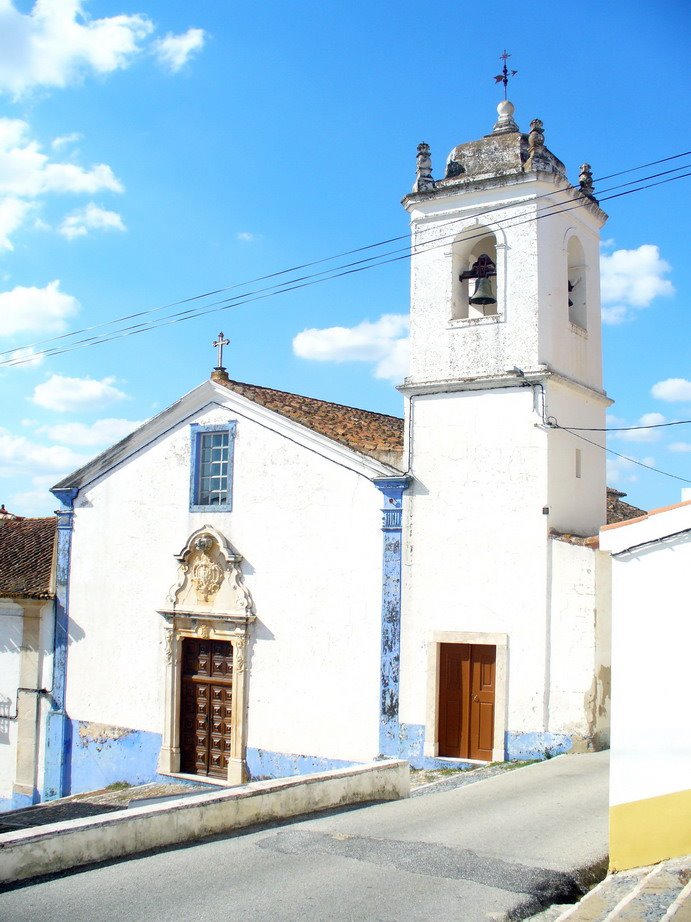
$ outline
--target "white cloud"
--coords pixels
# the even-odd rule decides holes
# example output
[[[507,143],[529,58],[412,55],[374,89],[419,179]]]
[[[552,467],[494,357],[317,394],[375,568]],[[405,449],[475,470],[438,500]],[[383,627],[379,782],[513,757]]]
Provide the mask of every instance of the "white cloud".
[[[123,438],[141,425],[143,421],[118,418],[104,418],[89,424],[74,422],[41,427],[38,431],[46,435],[52,441],[67,443],[72,446],[89,447],[112,444]]]
[[[632,442],[651,442],[658,441],[661,436],[660,429],[630,429],[632,430],[613,433],[615,437],[621,440]],[[650,412],[642,415],[634,425],[637,426],[651,426],[663,424],[668,421],[665,416],[656,412]]]
[[[78,132],[74,132],[69,134],[57,137],[51,143],[51,147],[56,150],[75,143],[82,139],[82,135]]]
[[[601,313],[602,322],[607,325],[619,325],[629,318],[630,312],[628,308],[620,305],[611,307],[602,306]]]
[[[127,67],[142,48],[142,44],[154,29],[152,21],[143,14],[122,14],[100,19],[90,19],[84,11],[82,0],[37,0],[31,11],[25,14],[17,10],[12,0],[0,0],[0,89],[17,96],[34,87],[63,87],[77,80],[88,72],[105,74]]]
[[[43,332],[59,332],[65,329],[67,319],[75,314],[79,309],[79,302],[72,296],[60,291],[60,280],[54,280],[43,288],[18,286],[10,291],[0,292],[0,335],[7,336],[20,332],[38,331]]]
[[[251,232],[247,231],[243,231],[236,233],[236,240],[243,242],[253,242],[258,239],[257,235]]]
[[[671,296],[674,292],[674,288],[669,280],[664,277],[671,269],[671,265],[661,258],[658,246],[649,244],[644,244],[634,250],[620,249],[609,254],[603,253],[600,258],[602,299],[604,306],[603,321],[610,324],[618,324],[631,317],[634,310],[648,307],[654,299],[661,296]]]
[[[681,378],[669,378],[654,384],[651,390],[652,397],[669,402],[680,402],[691,401],[691,381]]]
[[[691,443],[687,442],[676,442],[671,444],[667,447],[669,451],[677,453],[691,453]]]
[[[16,367],[22,369],[29,369],[34,368],[42,364],[45,358],[43,354],[37,353],[33,347],[24,347],[12,351],[4,355],[0,355],[0,362],[8,363],[8,367]]]
[[[190,28],[184,33],[177,35],[168,34],[163,38],[154,42],[154,52],[159,63],[169,70],[174,73],[180,70],[189,59],[193,55],[202,49],[205,41],[205,33],[203,29],[197,28]]]
[[[100,380],[89,378],[75,378],[53,374],[48,380],[36,386],[31,399],[38,406],[58,412],[94,410],[111,403],[125,398],[126,394],[114,386],[116,378],[108,377]]]
[[[349,361],[362,361],[374,364],[374,377],[398,382],[408,373],[408,357],[407,334],[409,326],[409,315],[399,314],[384,315],[374,322],[364,321],[352,328],[338,327],[319,329],[308,329],[296,335],[293,340],[293,351],[298,357],[318,361],[330,361],[339,363]]]
[[[21,225],[24,221],[32,207],[31,203],[22,200],[13,196],[10,196],[0,199],[0,249],[10,251],[14,249],[13,245],[10,238]]]
[[[70,239],[87,235],[90,230],[114,230],[125,231],[126,229],[120,213],[104,209],[91,202],[85,206],[72,212],[64,218],[58,230],[60,234]]]
[[[52,472],[67,472],[80,466],[85,462],[86,457],[64,446],[59,445],[49,446],[32,441],[26,437],[14,435],[7,429],[0,427],[0,476],[7,476],[30,473],[34,474]]]
[[[107,164],[98,164],[86,169],[73,163],[51,161],[49,155],[42,152],[40,144],[29,136],[29,126],[27,122],[17,119],[0,118],[0,192],[18,197],[33,198],[50,193],[72,193],[91,194],[104,190],[118,193],[124,191],[121,183]]]

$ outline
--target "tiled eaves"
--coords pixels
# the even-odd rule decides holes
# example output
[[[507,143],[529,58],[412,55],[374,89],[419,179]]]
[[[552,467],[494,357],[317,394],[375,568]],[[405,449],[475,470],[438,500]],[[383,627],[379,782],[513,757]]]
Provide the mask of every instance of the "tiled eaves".
[[[403,419],[291,393],[230,380],[220,380],[216,378],[216,382],[241,396],[313,430],[356,451],[375,457],[383,452],[399,453],[403,451]]]
[[[54,597],[54,581],[53,577],[56,527],[56,517],[48,518],[19,518],[3,522],[0,526],[0,596],[8,598],[20,598],[49,599]]]

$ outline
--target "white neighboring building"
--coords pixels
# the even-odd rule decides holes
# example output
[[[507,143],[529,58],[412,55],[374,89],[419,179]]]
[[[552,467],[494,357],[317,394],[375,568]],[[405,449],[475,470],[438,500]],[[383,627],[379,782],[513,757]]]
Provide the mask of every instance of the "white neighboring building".
[[[69,651],[58,642],[44,796],[49,798],[119,780],[145,781],[162,772],[242,781],[243,777],[288,774],[392,755],[406,756],[414,766],[532,757],[607,744],[609,691],[607,563],[587,540],[605,521],[604,453],[556,426],[602,427],[609,400],[602,390],[598,242],[605,216],[593,198],[588,169],[582,169],[580,186],[570,186],[562,163],[545,148],[541,122],[524,135],[515,127],[511,103],[502,103],[493,133],[452,150],[445,180],[433,181],[427,145],[419,146],[416,190],[404,199],[412,223],[411,374],[403,384],[404,420],[229,380],[220,366],[205,383],[53,489],[61,501],[58,594],[59,636],[70,636]]]
[[[688,578],[691,567],[691,500],[654,511],[630,521],[606,526],[600,532],[600,547],[610,553],[612,561],[612,711],[610,781],[610,867],[615,870],[653,864],[666,858],[691,854],[691,721],[688,714],[691,697],[691,671],[688,666],[691,643]]]
[[[24,807],[39,801],[44,788],[43,771],[45,760],[45,727],[51,692],[54,615],[56,522],[54,518],[23,518],[8,513],[3,504],[0,508],[0,811]]]

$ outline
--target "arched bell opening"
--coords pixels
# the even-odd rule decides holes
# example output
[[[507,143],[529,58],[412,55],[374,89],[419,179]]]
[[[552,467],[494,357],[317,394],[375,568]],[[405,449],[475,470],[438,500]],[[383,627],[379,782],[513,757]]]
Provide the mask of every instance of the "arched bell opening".
[[[452,312],[452,319],[471,319],[498,314],[497,275],[497,246],[496,237],[490,232],[483,234],[481,229],[475,229],[465,234],[473,239],[465,241],[461,238],[454,246],[453,270],[454,274],[454,294]]]
[[[587,293],[585,256],[582,244],[577,237],[573,236],[569,240],[567,250],[567,287],[568,317],[570,322],[583,330],[587,330]]]

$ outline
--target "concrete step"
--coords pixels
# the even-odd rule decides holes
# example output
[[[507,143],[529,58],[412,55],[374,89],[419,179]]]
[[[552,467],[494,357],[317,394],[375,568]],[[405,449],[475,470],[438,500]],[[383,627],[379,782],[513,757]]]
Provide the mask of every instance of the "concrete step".
[[[691,922],[691,856],[666,861],[656,866],[612,874],[590,892],[576,905],[563,910],[561,914],[550,917],[557,922],[661,922],[668,919],[677,922]]]

